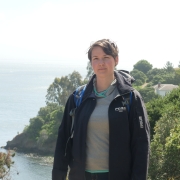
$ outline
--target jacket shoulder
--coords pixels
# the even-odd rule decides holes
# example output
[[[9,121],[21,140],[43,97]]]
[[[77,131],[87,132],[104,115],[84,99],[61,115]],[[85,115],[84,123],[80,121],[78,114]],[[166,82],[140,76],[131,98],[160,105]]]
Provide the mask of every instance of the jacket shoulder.
[[[139,100],[144,102],[142,97],[140,93],[139,94],[139,90],[138,92],[136,89],[133,90],[134,98],[136,101]]]

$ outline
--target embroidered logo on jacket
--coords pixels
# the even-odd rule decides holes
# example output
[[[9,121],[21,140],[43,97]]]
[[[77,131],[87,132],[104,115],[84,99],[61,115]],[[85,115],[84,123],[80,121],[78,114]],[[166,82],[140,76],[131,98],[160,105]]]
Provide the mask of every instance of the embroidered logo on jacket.
[[[140,128],[144,128],[142,117],[143,116],[139,116]]]
[[[122,101],[123,106],[129,105],[129,98],[125,99],[123,100],[125,101]]]
[[[116,110],[114,111],[122,112],[127,109],[125,108],[127,107],[118,107],[114,109]]]

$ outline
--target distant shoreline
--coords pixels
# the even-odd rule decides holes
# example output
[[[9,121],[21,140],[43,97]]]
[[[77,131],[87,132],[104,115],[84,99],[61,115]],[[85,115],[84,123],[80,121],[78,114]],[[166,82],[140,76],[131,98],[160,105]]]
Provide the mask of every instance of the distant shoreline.
[[[34,156],[49,156],[53,157],[55,148],[55,142],[53,142],[46,144],[39,145],[33,140],[25,133],[21,133],[21,134],[16,135],[12,140],[7,142],[6,146],[3,146],[1,147],[7,150],[12,150],[16,151],[20,153],[34,154]]]

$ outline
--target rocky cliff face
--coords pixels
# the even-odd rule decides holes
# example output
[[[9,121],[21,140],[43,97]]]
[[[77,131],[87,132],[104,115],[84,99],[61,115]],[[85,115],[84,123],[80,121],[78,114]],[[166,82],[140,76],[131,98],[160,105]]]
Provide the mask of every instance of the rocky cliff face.
[[[17,152],[30,153],[35,153],[41,155],[53,155],[54,153],[56,141],[52,141],[48,143],[43,143],[39,144],[34,140],[29,137],[26,133],[21,133],[13,138],[13,140],[7,142],[7,145],[3,148],[7,149],[16,150]]]

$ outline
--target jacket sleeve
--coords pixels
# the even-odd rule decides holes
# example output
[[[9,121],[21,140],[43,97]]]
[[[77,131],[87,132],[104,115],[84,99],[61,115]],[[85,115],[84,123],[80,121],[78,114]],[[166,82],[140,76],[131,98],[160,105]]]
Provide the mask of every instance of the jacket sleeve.
[[[147,178],[148,169],[149,163],[150,143],[150,130],[147,112],[143,101],[140,94],[135,89],[133,99],[130,112],[130,118],[131,124],[130,122],[131,140],[131,144],[132,164],[132,180],[146,180]]]
[[[65,154],[65,150],[66,152],[68,138],[70,137],[70,132],[72,120],[70,114],[69,116],[70,111],[74,106],[74,100],[73,95],[71,95],[68,100],[66,104],[63,117],[62,122],[59,128],[55,151],[54,157],[54,161],[52,173],[52,180],[65,180],[67,175],[68,167],[69,162],[71,157],[69,152],[66,156]]]

